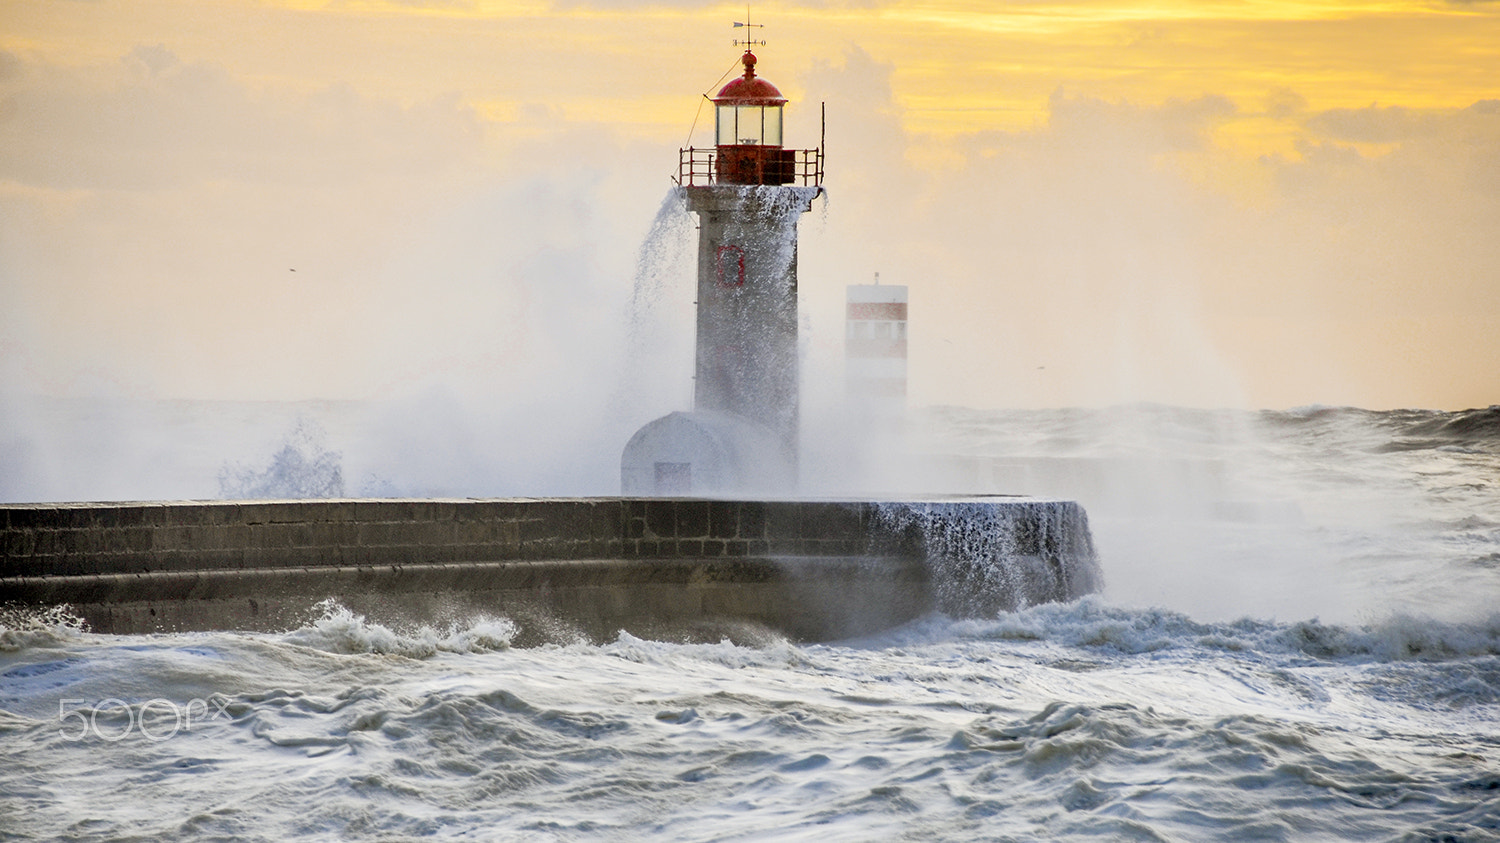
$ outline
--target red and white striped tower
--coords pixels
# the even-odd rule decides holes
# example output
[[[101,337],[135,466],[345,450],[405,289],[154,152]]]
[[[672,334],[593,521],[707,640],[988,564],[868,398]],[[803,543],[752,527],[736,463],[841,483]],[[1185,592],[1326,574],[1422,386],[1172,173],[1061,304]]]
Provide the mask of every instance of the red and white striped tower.
[[[849,400],[857,407],[883,414],[897,414],[904,408],[907,391],[907,335],[908,288],[903,285],[882,285],[876,272],[876,283],[867,285],[851,285],[847,287],[846,332],[846,375]]]

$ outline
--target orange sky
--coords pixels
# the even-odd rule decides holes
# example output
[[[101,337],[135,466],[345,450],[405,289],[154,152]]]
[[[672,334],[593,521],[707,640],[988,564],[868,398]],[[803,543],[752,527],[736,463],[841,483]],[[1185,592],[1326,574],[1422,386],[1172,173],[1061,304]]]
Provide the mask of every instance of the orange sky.
[[[1163,402],[1276,408],[1310,403],[1461,408],[1500,400],[1500,2],[875,2],[756,6],[762,72],[791,97],[788,143],[815,145],[817,101],[829,103],[829,203],[805,221],[801,268],[811,373],[836,370],[841,290],[872,275],[911,286],[913,401],[991,406]],[[372,397],[457,379],[524,389],[572,380],[607,343],[637,275],[637,256],[704,93],[734,64],[739,6],[692,3],[286,2],[155,0],[83,3],[9,0],[0,6],[0,285],[0,388],[24,392],[245,398]],[[694,142],[705,144],[712,115],[702,114]]]

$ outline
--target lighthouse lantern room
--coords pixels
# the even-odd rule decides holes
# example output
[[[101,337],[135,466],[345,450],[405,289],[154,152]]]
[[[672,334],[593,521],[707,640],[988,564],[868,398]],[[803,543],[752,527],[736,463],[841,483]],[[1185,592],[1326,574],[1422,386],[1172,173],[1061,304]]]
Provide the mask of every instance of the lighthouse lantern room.
[[[775,86],[755,74],[756,57],[748,48],[741,58],[744,68],[743,75],[726,84],[715,97],[717,174],[719,183],[780,185],[793,182],[795,173],[795,151],[782,148],[783,108],[787,101]]]
[[[820,186],[822,179],[822,148],[810,149],[788,149],[783,147],[783,110],[788,101],[774,85],[756,74],[757,57],[747,48],[741,57],[743,73],[722,87],[712,99],[715,107],[715,146],[711,149],[688,148],[680,150],[680,166],[676,184],[686,187],[714,185],[783,185]]]
[[[744,74],[725,85],[714,99],[716,106],[716,142],[719,147],[740,145],[781,147],[782,143],[782,109],[787,101],[773,85],[755,75],[756,57],[748,49],[742,57]]]

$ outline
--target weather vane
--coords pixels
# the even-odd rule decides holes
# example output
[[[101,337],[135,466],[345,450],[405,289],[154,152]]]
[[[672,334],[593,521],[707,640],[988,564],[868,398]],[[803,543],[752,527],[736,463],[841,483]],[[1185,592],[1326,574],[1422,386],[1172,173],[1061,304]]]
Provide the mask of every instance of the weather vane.
[[[753,46],[766,46],[767,42],[764,40],[756,40],[747,37],[747,39],[743,40],[736,39],[732,41],[733,45],[738,46],[746,46],[747,49]],[[746,22],[733,22],[733,28],[739,28],[743,27],[749,29],[759,28],[764,29],[764,24],[754,24],[750,22],[750,16],[749,7],[747,6]]]

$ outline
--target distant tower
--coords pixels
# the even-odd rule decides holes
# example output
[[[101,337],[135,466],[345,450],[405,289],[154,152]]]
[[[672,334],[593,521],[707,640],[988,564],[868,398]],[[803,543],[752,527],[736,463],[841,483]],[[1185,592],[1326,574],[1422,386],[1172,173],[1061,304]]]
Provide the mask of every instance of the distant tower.
[[[726,84],[714,98],[716,122],[714,149],[681,149],[677,183],[687,209],[699,216],[699,231],[694,412],[675,413],[646,425],[632,438],[622,457],[622,491],[627,494],[710,494],[749,491],[788,492],[795,488],[799,431],[797,223],[821,191],[823,149],[799,150],[782,147],[784,98],[775,86],[756,75],[756,56],[747,48],[742,56],[743,74]]]
[[[846,376],[849,401],[857,408],[884,414],[897,414],[904,408],[907,389],[907,323],[908,291],[905,285],[880,285],[878,272],[873,285],[848,285],[846,316]]]

